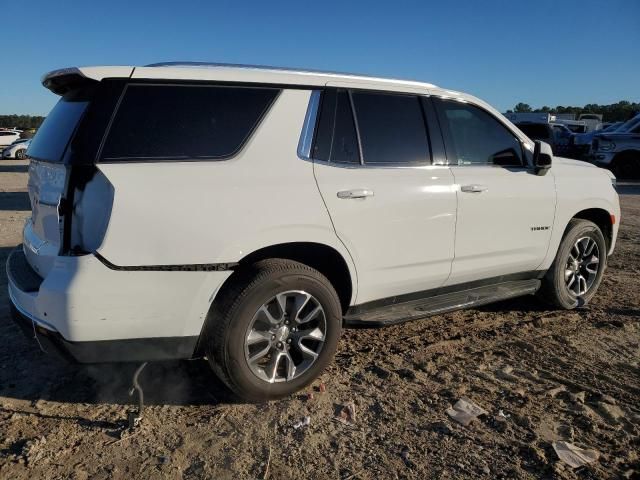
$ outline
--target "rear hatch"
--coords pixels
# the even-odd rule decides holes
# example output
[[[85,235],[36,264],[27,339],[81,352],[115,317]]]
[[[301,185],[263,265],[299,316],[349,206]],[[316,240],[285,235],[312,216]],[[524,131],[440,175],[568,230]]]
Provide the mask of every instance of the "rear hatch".
[[[31,267],[42,277],[46,276],[53,265],[54,258],[61,253],[64,234],[64,205],[70,170],[69,145],[90,102],[93,89],[84,87],[72,90],[63,96],[46,118],[29,146],[28,155],[31,160],[29,170],[28,189],[32,213],[25,223],[23,239],[24,252]]]

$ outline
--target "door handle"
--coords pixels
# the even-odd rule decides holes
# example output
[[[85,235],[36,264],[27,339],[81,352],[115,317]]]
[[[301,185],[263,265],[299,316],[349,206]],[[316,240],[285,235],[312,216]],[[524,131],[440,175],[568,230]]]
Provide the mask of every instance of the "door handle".
[[[337,192],[337,197],[341,199],[354,199],[370,197],[374,195],[374,191],[367,189],[355,189],[342,191]]]
[[[481,185],[476,184],[473,184],[469,185],[464,185],[460,187],[460,191],[467,193],[480,193],[488,190],[488,187]]]

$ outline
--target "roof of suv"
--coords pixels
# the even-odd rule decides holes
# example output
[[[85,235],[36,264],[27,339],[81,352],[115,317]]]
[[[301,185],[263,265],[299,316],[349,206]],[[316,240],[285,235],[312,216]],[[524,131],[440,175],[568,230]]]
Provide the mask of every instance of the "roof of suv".
[[[184,80],[225,81],[287,85],[324,86],[328,84],[346,84],[365,88],[414,92],[439,88],[432,84],[414,81],[393,79],[346,73],[329,72],[306,69],[296,69],[267,66],[190,62],[167,62],[141,66],[109,66],[75,67],[52,71],[43,76],[42,84],[56,92],[54,79],[65,76],[78,76],[99,81],[105,78],[128,78],[166,80]],[[459,92],[448,92],[453,96]]]
[[[313,87],[323,87],[327,86],[419,94],[428,94],[477,104],[501,118],[513,128],[513,124],[489,104],[469,94],[442,88],[429,83],[415,81],[392,79],[353,74],[264,66],[215,63],[185,62],[169,62],[140,66],[95,66],[66,68],[49,72],[42,77],[42,84],[54,93],[61,95],[84,83],[87,79],[99,81],[108,78],[123,78],[157,80],[182,80],[236,83],[248,83]],[[519,131],[518,135],[526,142],[531,142]]]

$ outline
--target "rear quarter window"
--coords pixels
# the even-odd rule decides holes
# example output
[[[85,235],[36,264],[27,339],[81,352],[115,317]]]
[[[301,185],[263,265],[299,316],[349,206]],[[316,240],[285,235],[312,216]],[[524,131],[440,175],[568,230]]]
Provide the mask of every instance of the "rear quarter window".
[[[52,162],[62,162],[67,147],[77,127],[85,112],[94,93],[94,89],[86,89],[70,93],[61,98],[46,118],[38,130],[29,147],[29,156],[34,159]]]
[[[193,85],[162,85],[128,84],[110,128],[101,155],[102,161],[172,159],[223,159],[232,156],[240,150],[277,96],[279,89],[266,88]]]

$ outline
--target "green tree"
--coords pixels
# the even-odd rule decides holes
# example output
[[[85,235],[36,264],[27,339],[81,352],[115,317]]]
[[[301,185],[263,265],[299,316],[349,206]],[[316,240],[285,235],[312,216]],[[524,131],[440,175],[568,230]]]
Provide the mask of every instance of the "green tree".
[[[523,102],[519,103],[514,107],[514,111],[517,113],[521,113],[532,112],[531,106]]]

